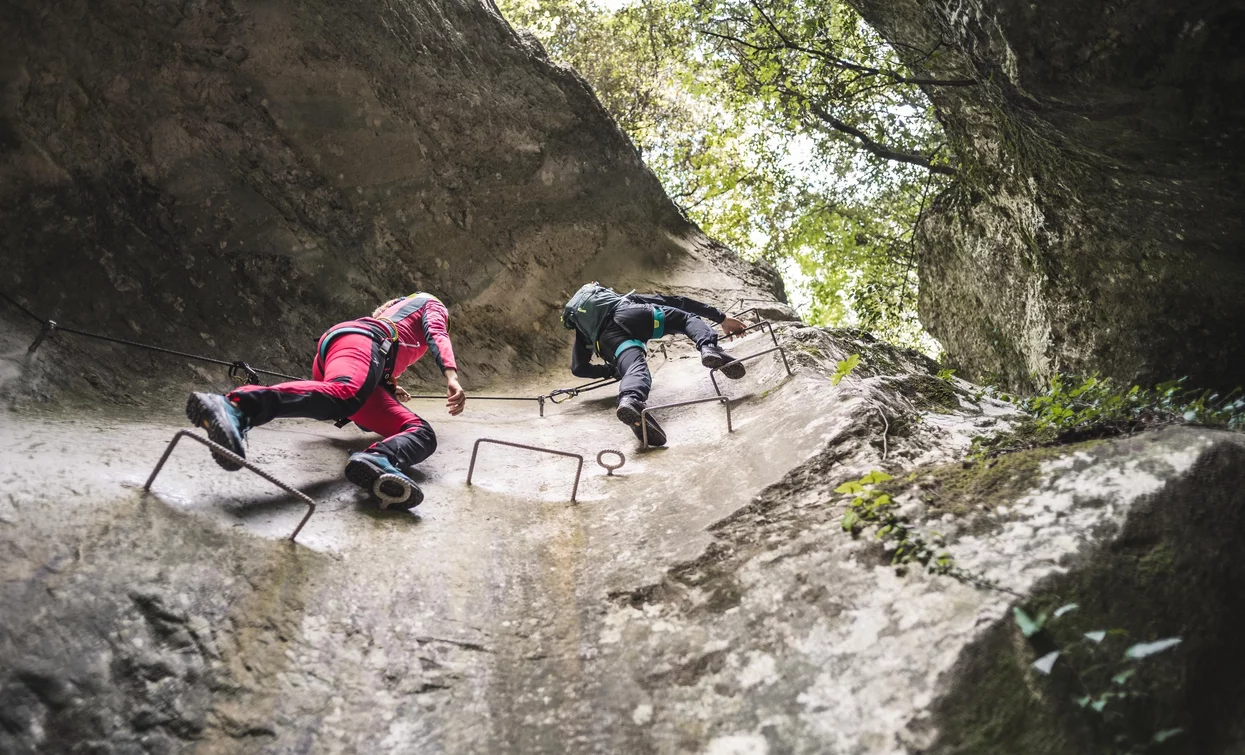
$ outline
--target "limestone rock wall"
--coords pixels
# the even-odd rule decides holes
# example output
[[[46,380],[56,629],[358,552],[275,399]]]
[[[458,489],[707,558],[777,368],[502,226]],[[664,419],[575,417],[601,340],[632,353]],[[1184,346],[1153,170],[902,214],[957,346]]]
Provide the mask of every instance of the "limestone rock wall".
[[[744,264],[685,221],[579,76],[550,63],[536,44],[518,38],[490,4],[468,0],[370,0],[366,2],[190,0],[172,3],[73,0],[56,4],[2,0],[0,15],[0,288],[47,318],[127,338],[305,373],[316,338],[329,324],[369,313],[381,300],[426,288],[450,304],[453,333],[468,377],[475,385],[561,357],[566,338],[554,315],[565,294],[592,277],[626,286],[664,285],[719,300],[744,296],[774,297],[778,277]],[[50,345],[52,388],[68,383],[131,399],[159,378],[204,379],[176,360],[75,340]],[[5,303],[1,314],[28,344],[35,330]]]
[[[963,374],[1021,387],[1056,370],[1097,371],[1126,380],[1160,381],[1188,375],[1193,386],[1237,386],[1245,358],[1239,346],[1245,317],[1241,161],[1245,120],[1242,101],[1245,13],[1232,2],[1032,3],[1009,0],[854,0],[853,4],[921,71],[942,77],[974,79],[976,86],[928,89],[962,173],[955,187],[938,198],[920,233],[921,321],[940,339]]]
[[[718,406],[682,407],[661,414],[671,441],[665,451],[641,452],[626,438],[627,465],[610,477],[590,463],[595,450],[624,441],[606,395],[549,408],[543,420],[529,406],[474,407],[462,418],[435,420],[442,447],[419,471],[427,497],[417,512],[381,513],[338,474],[345,449],[372,442],[367,436],[294,421],[255,430],[247,456],[321,502],[295,545],[285,540],[304,507],[250,475],[218,472],[200,447],[179,447],[148,496],[137,490],[178,423],[0,416],[0,711],[0,752],[271,753],[339,752],[984,754],[1095,755],[1110,750],[1087,732],[1094,718],[1069,702],[1080,693],[1066,661],[1048,678],[1031,668],[1041,646],[1023,638],[1010,613],[1017,603],[1036,613],[1076,602],[1081,630],[1124,629],[1104,645],[1115,659],[1132,643],[1179,636],[1183,644],[1137,673],[1154,695],[1118,709],[1140,712],[1139,734],[1184,727],[1164,753],[1239,754],[1245,733],[1245,662],[1231,651],[1241,623],[1242,435],[1190,427],[1013,453],[982,465],[961,463],[972,436],[1007,427],[1016,410],[937,376],[933,363],[859,334],[782,324],[777,329],[795,375],[772,356],[750,361],[748,376],[725,389],[735,400],[733,433]],[[851,498],[835,489],[873,470],[888,470],[897,511],[921,537],[938,538],[965,581],[891,565],[894,542],[869,525],[852,537],[841,526]],[[580,452],[588,459],[574,505],[568,502],[571,462],[483,447],[472,487],[464,486],[474,438],[487,436]],[[656,374],[660,401],[705,397],[712,388],[685,344]],[[861,355],[859,366],[834,387],[828,376],[849,353]],[[756,334],[727,346],[743,355],[771,343]]]

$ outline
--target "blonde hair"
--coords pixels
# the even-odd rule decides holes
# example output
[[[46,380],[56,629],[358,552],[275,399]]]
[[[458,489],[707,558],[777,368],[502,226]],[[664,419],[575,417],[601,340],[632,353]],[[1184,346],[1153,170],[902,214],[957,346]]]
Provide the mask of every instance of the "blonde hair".
[[[371,316],[376,319],[381,316],[383,312],[399,302],[403,301],[408,297],[397,297],[386,302],[374,310]]]

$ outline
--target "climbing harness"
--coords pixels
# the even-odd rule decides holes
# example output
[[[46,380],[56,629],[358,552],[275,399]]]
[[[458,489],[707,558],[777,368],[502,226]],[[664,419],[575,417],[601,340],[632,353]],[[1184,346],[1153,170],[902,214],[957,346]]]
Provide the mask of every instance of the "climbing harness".
[[[316,503],[309,496],[261,469],[224,447],[186,428],[176,433],[168,444],[163,454],[143,486],[144,492],[150,492],[155,479],[165,464],[180,439],[184,437],[189,438],[206,446],[214,452],[243,467],[252,471],[261,477],[302,500],[308,506],[308,510],[288,538],[293,542],[316,508]]]
[[[613,472],[625,465],[626,461],[626,457],[621,451],[613,449],[605,449],[598,453],[596,459],[598,465],[607,470],[607,476],[613,476]],[[605,455],[616,455],[619,461],[615,464],[611,464],[604,461]]]
[[[577,459],[578,463],[570,499],[572,503],[577,503],[576,498],[584,461],[583,456],[579,454],[489,438],[478,438],[474,444],[467,477],[466,484],[471,487],[474,469],[480,445],[486,443],[506,446]]]

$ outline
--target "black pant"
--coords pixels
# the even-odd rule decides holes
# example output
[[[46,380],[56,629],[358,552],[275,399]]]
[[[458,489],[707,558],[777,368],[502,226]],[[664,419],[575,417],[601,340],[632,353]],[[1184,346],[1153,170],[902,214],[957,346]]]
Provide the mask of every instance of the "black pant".
[[[694,341],[698,348],[717,343],[717,333],[699,317],[673,307],[623,302],[616,310],[612,321],[605,326],[600,335],[601,354],[614,366],[616,374],[620,379],[619,399],[629,396],[643,402],[647,400],[651,387],[651,376],[646,359],[646,349],[637,345],[618,351],[627,341],[646,342],[653,337],[657,319],[655,313],[659,309],[664,317],[664,333],[677,333],[686,335]]]

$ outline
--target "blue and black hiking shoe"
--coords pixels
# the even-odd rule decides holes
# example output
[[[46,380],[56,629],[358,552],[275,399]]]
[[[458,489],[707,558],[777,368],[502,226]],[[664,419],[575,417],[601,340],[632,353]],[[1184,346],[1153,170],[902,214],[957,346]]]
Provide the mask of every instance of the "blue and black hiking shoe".
[[[631,428],[637,438],[644,444],[645,438],[644,429],[641,425],[642,419],[647,428],[647,446],[665,446],[667,439],[663,430],[652,416],[643,414],[646,407],[644,403],[630,396],[625,396],[620,399],[616,413],[617,418]]]
[[[196,426],[205,428],[209,439],[231,451],[239,457],[245,458],[244,436],[250,427],[249,418],[226,397],[218,394],[202,393],[192,393],[188,399],[186,407],[187,418]],[[241,469],[242,465],[214,451],[212,456],[224,470],[233,471]]]
[[[386,457],[380,454],[371,452],[359,452],[351,455],[345,469],[345,476],[351,482],[371,493],[380,500],[380,509],[385,510],[390,508],[408,510],[420,504],[424,497],[421,489]]]
[[[700,349],[702,357],[702,365],[709,368],[721,368],[721,372],[730,379],[737,380],[745,376],[746,369],[743,363],[727,353],[717,344],[707,344]]]

